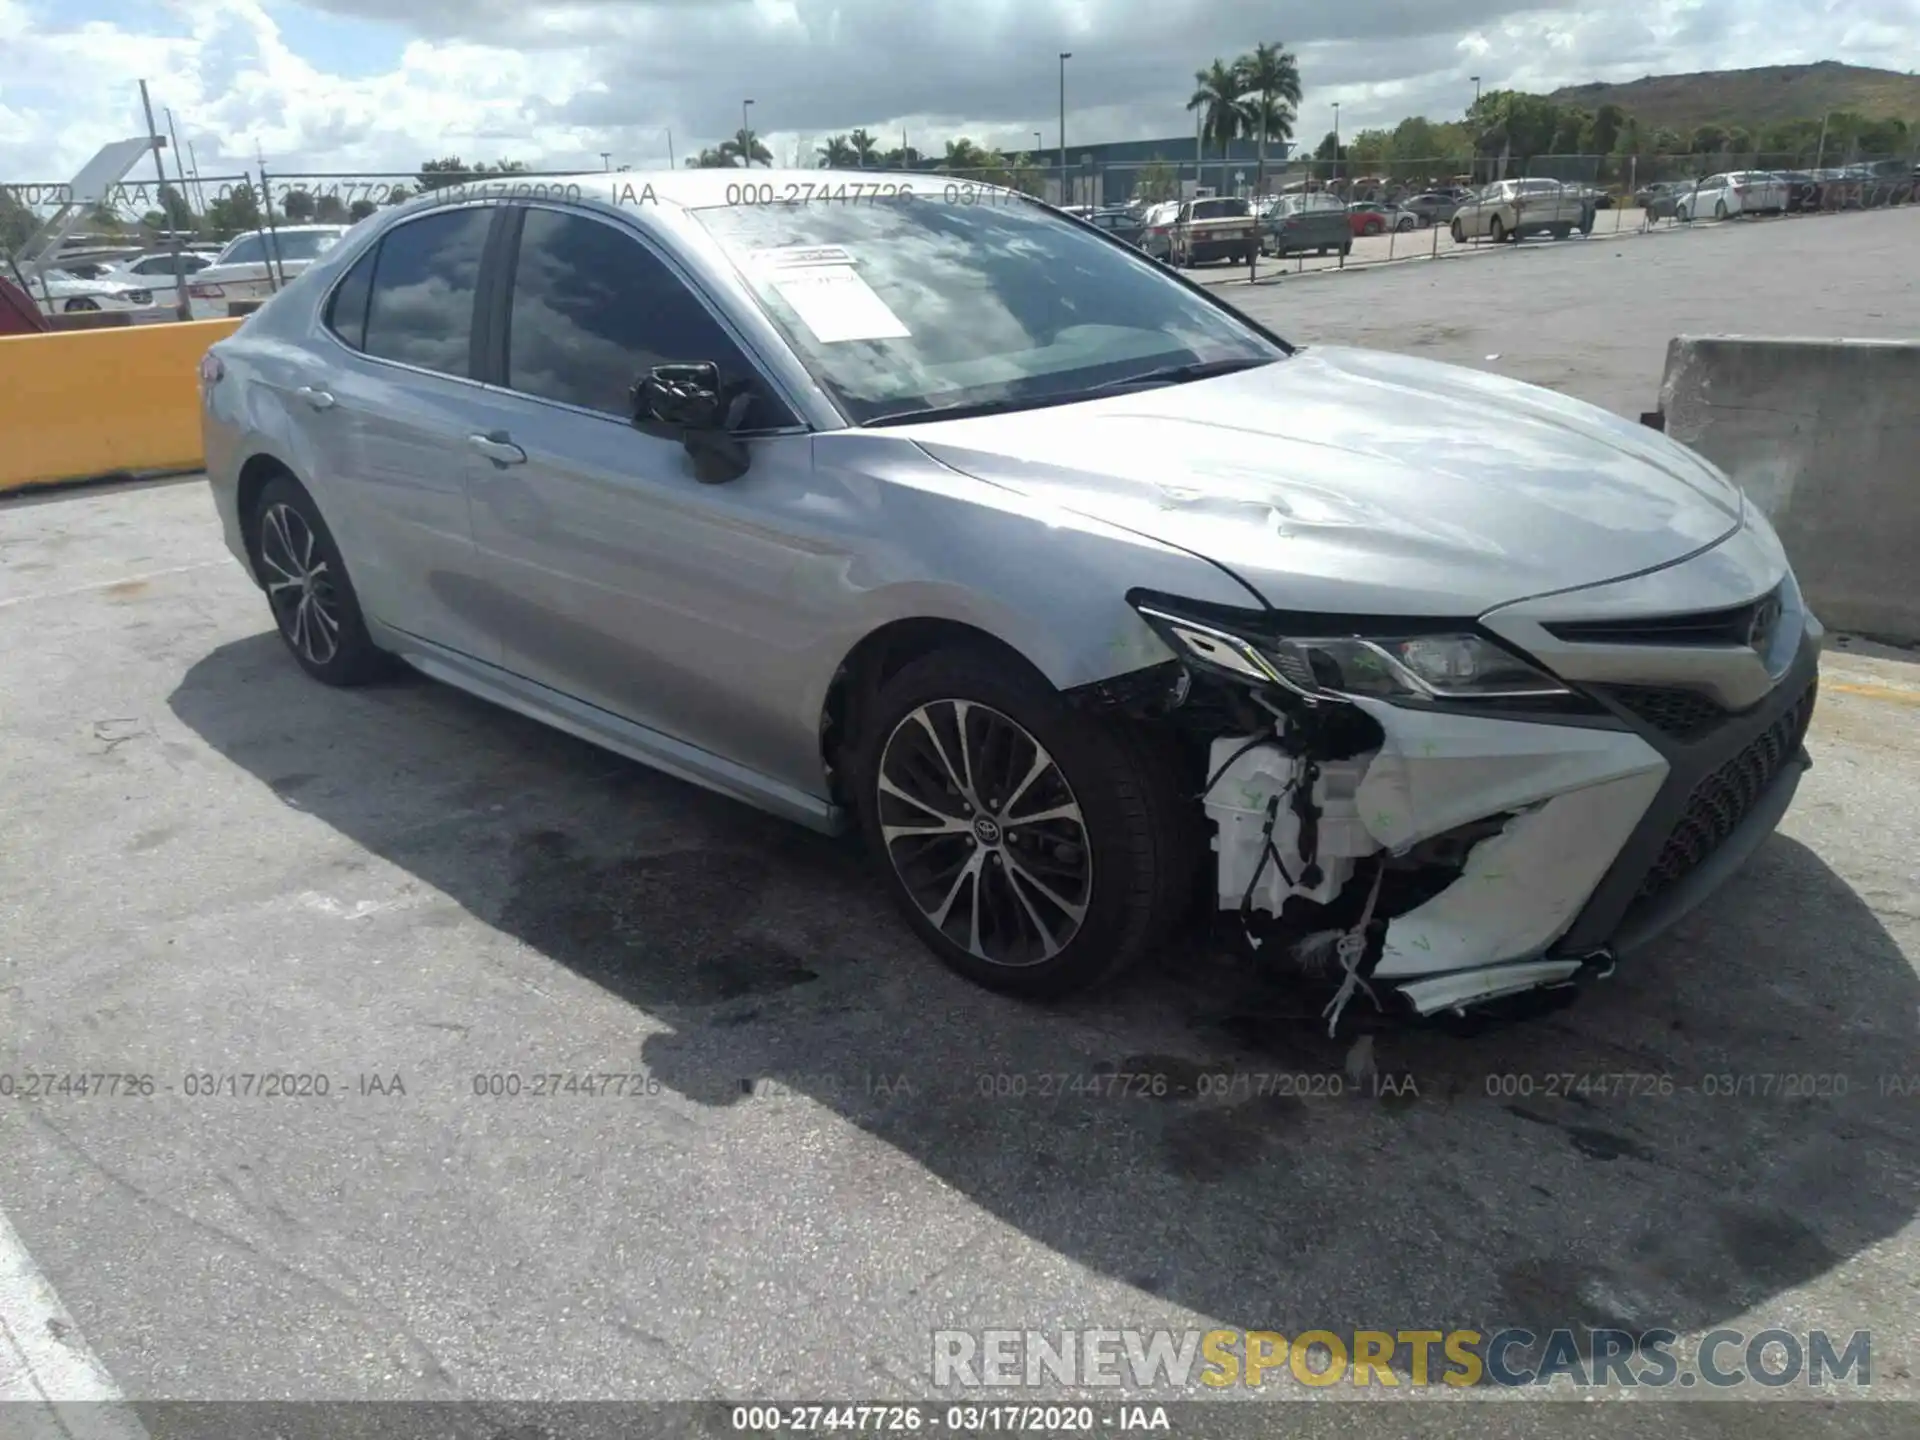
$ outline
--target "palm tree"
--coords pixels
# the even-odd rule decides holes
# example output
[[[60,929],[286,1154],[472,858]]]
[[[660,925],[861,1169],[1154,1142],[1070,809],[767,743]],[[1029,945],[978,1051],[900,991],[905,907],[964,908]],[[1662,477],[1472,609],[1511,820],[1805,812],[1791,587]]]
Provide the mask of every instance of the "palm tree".
[[[1216,59],[1207,69],[1196,71],[1196,89],[1186,107],[1189,111],[1201,111],[1203,140],[1216,143],[1220,146],[1223,181],[1226,173],[1227,153],[1230,142],[1249,130],[1253,115],[1246,99],[1246,87],[1238,69]]]
[[[944,158],[939,162],[938,168],[951,172],[975,171],[987,167],[991,162],[986,152],[981,151],[970,139],[963,137],[946,142]]]
[[[1235,66],[1246,89],[1254,99],[1253,119],[1258,139],[1256,195],[1264,189],[1264,172],[1269,139],[1287,140],[1291,138],[1293,117],[1303,99],[1297,57],[1278,42],[1258,44],[1254,51],[1240,57]]]
[[[732,158],[730,162],[737,161],[749,169],[756,164],[772,165],[773,156],[752,130],[743,127],[730,139],[722,143],[720,150]]]
[[[836,135],[831,137],[818,148],[818,155],[824,168],[835,169],[848,168],[858,163],[855,147],[850,142],[848,137]]]
[[[888,169],[917,170],[925,167],[925,159],[918,150],[909,145],[888,150],[882,158],[882,166]]]
[[[849,146],[854,153],[854,164],[860,168],[867,168],[873,165],[879,149],[879,141],[863,128],[858,128],[847,137]]]
[[[721,147],[701,150],[697,155],[689,156],[684,163],[687,168],[735,168],[735,156],[727,145],[723,144]]]

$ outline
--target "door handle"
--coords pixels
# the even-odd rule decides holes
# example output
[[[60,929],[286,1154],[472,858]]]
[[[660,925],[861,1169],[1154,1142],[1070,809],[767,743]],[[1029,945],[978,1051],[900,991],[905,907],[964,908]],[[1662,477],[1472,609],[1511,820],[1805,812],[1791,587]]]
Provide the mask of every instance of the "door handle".
[[[496,431],[489,434],[475,434],[468,437],[470,447],[488,458],[498,467],[523,463],[527,460],[526,451],[512,442],[505,431]]]
[[[332,408],[336,403],[335,399],[329,392],[310,386],[301,386],[294,392],[314,410],[321,411]]]

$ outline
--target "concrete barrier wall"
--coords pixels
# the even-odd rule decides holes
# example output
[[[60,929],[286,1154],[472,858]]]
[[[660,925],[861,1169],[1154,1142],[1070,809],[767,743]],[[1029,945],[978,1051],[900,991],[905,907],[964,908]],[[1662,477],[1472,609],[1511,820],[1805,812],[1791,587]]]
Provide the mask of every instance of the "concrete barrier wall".
[[[131,472],[195,468],[202,462],[197,365],[209,346],[238,329],[238,318],[71,332],[0,337],[0,492],[41,483]]]
[[[1718,464],[1775,523],[1813,610],[1831,627],[1901,642],[1920,642],[1920,342],[1728,337],[1679,337],[1670,343],[1660,397],[1665,432]]]

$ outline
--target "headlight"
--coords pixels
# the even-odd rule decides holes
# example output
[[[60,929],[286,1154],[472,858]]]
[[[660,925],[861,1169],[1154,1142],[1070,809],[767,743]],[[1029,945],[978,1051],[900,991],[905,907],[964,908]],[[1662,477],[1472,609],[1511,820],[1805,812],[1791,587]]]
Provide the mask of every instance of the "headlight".
[[[1134,608],[1186,660],[1247,679],[1279,684],[1311,698],[1367,697],[1393,701],[1480,700],[1567,697],[1573,691],[1492,640],[1471,632],[1432,634],[1262,635],[1227,626],[1215,619],[1199,620],[1142,600]]]

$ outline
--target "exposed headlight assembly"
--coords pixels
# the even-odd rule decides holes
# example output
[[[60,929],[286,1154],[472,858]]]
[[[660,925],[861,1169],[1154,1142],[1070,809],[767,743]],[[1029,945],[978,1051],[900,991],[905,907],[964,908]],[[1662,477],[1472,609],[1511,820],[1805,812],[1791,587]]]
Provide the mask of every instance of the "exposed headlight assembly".
[[[1566,686],[1493,641],[1473,632],[1399,635],[1384,633],[1273,636],[1241,633],[1214,620],[1200,620],[1144,601],[1135,603],[1136,610],[1184,660],[1246,679],[1277,684],[1313,699],[1361,697],[1414,702],[1540,699],[1572,695]]]

